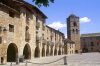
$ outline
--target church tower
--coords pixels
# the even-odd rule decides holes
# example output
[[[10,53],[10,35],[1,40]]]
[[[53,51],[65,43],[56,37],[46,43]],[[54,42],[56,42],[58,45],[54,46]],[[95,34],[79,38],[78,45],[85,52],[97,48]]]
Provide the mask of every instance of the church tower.
[[[73,14],[71,14],[67,19],[67,35],[68,39],[69,39],[75,42],[75,51],[76,53],[80,53],[80,28],[79,17]]]

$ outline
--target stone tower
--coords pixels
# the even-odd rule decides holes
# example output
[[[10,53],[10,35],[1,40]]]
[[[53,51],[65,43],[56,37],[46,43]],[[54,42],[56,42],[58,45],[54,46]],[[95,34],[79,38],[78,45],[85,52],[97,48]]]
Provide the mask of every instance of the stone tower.
[[[75,52],[78,53],[80,52],[80,30],[79,17],[75,16],[77,15],[71,14],[67,19],[67,35],[68,39],[69,39],[75,42]]]

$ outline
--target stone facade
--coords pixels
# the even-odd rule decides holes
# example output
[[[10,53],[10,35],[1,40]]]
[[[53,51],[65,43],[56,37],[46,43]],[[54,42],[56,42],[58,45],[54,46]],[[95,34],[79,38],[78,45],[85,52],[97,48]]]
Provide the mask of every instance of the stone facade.
[[[37,57],[42,57],[49,56],[60,55],[64,54],[64,34],[59,31],[54,29],[50,27],[45,24],[46,23],[45,21],[47,17],[37,8],[34,6],[26,2],[19,0],[21,1],[15,1],[17,0],[11,1],[13,0],[6,1],[8,0],[2,0],[4,1],[0,1],[0,6],[3,6],[1,7],[0,8],[0,53],[0,61],[1,65],[3,63],[9,62],[22,61],[22,57],[23,58],[26,60],[31,60]]]
[[[64,48],[65,54],[71,55],[69,54],[75,54],[75,42],[72,41],[68,39],[65,39]]]
[[[100,33],[91,33],[87,34],[82,34],[81,37],[81,44],[82,52],[99,52],[100,50]]]

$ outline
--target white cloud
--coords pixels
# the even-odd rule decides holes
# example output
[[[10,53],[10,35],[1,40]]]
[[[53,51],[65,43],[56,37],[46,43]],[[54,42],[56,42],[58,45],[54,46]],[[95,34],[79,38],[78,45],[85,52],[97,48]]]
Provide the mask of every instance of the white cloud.
[[[84,18],[80,18],[80,22],[82,23],[86,23],[91,21],[92,20],[87,17],[82,17]]]
[[[67,26],[65,25],[67,24],[63,24],[63,23],[59,21],[56,21],[48,25],[49,26],[57,30],[60,29],[61,29]]]

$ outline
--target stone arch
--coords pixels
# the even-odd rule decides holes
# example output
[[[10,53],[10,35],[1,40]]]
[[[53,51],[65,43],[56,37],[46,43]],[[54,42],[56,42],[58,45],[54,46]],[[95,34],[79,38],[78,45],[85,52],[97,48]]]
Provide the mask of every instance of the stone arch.
[[[62,55],[63,55],[65,51],[63,46],[62,48]]]
[[[39,47],[36,47],[35,50],[34,57],[40,57],[40,51]]]
[[[45,55],[45,48],[43,46],[42,51],[42,57],[46,56]]]
[[[24,59],[30,59],[31,57],[31,49],[29,45],[30,44],[26,44],[24,47],[23,52]]]
[[[15,62],[17,60],[18,56],[18,49],[16,45],[17,44],[11,43],[10,43],[7,49],[7,62]]]
[[[47,46],[46,52],[46,56],[49,56],[49,46]]]
[[[51,46],[50,56],[51,55],[52,57],[53,53],[53,46]]]
[[[55,47],[54,54],[55,55],[57,55],[57,49]]]
[[[61,55],[61,49],[59,47],[58,54],[59,55]]]
[[[3,56],[2,58],[1,56],[1,64],[3,64],[4,60]]]

